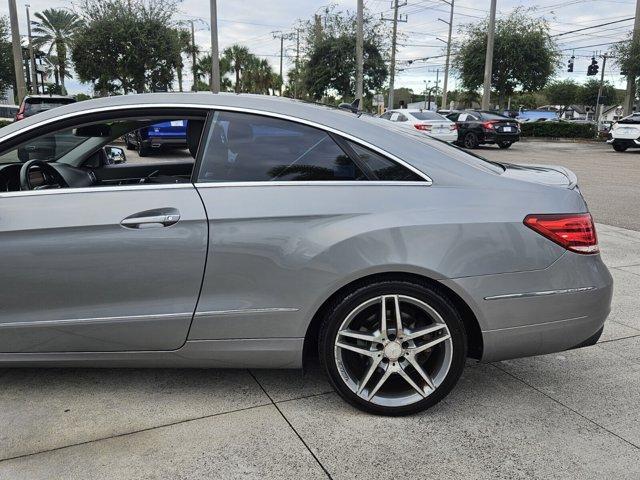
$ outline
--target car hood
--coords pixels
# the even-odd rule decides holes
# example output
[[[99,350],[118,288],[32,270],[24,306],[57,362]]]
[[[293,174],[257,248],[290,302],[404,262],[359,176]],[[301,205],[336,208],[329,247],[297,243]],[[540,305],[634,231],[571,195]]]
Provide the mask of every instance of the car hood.
[[[575,187],[577,183],[577,177],[572,171],[564,167],[551,165],[521,164],[517,165],[513,164],[501,163],[505,169],[503,176],[519,180],[527,181],[541,184],[566,188],[570,189]]]

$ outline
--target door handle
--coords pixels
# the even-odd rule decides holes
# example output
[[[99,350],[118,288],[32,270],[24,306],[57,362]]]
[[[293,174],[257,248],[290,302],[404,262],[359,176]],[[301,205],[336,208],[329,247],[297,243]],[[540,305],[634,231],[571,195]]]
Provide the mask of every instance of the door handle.
[[[174,209],[163,209],[161,210],[141,212],[130,216],[122,220],[120,223],[123,227],[135,229],[158,227],[167,227],[178,223],[181,217],[178,211]]]

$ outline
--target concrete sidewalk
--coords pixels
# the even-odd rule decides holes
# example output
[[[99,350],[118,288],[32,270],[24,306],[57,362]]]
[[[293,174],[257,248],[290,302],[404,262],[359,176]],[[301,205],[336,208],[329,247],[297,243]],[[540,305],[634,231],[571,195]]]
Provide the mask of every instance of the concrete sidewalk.
[[[337,397],[319,372],[272,371],[170,370],[0,370],[0,479],[62,479],[161,478],[165,479],[262,478],[436,478],[594,478],[640,479],[640,288],[640,232],[598,224],[603,257],[616,281],[613,310],[599,345],[569,352],[484,365],[471,363],[451,395],[434,408],[420,415],[402,418],[375,417],[358,412]]]

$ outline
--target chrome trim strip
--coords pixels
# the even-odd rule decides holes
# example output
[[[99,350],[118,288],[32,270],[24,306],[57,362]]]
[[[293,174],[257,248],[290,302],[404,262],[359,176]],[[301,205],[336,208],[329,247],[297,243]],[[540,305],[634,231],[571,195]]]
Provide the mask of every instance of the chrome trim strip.
[[[428,186],[427,182],[393,181],[262,181],[247,181],[245,182],[201,182],[194,184],[198,188],[211,188],[234,187],[259,187],[282,186],[373,186],[409,186],[424,187]]]
[[[264,308],[242,309],[236,309],[213,311],[206,311],[196,312],[195,315],[197,317],[217,315],[235,315],[252,314],[275,313],[285,313],[296,312],[300,310],[297,308],[292,308],[283,307],[279,308]]]
[[[0,328],[22,327],[41,326],[50,326],[65,325],[77,323],[106,322],[104,321],[119,322],[117,321],[143,320],[149,320],[176,317],[192,317],[192,312],[178,312],[180,313],[157,314],[107,317],[94,317],[74,319],[47,320],[39,321],[14,322],[4,323],[0,323]]]
[[[190,108],[202,110],[228,111],[249,113],[283,119],[311,126],[325,131],[334,133],[379,153],[395,161],[418,175],[425,180],[425,184],[432,185],[433,181],[428,175],[396,156],[382,149],[359,138],[347,133],[329,126],[297,117],[253,108],[237,107],[213,104],[176,104],[166,103],[150,104],[140,104],[122,105],[89,109],[84,111],[70,113],[42,121],[12,133],[0,138],[0,145],[5,141],[26,132],[55,122],[80,115],[86,115],[103,112],[133,109],[170,108]]]
[[[517,293],[498,295],[484,297],[484,300],[513,299],[516,298],[525,298],[545,296],[560,294],[567,294],[583,292],[593,290],[597,288],[594,286],[590,286],[588,287],[572,288],[533,292]]]
[[[74,188],[66,188],[38,190],[7,192],[0,192],[0,198],[7,197],[18,197],[44,195],[70,194],[77,193],[98,193],[103,192],[149,190],[185,189],[193,189],[193,184],[189,184],[182,183],[180,184],[140,184],[116,186],[102,186]]]

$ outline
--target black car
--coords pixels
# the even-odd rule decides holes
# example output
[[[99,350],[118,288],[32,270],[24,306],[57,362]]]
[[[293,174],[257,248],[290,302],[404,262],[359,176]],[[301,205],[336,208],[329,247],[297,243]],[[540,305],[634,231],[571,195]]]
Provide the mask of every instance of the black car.
[[[509,148],[513,143],[519,141],[520,137],[520,129],[517,121],[505,116],[491,112],[481,111],[463,111],[450,113],[447,118],[455,122],[458,128],[458,139],[457,143],[461,146],[471,149],[483,144],[496,144],[503,149]]]

